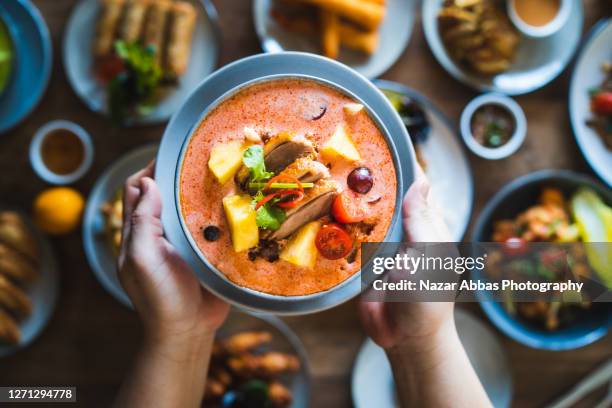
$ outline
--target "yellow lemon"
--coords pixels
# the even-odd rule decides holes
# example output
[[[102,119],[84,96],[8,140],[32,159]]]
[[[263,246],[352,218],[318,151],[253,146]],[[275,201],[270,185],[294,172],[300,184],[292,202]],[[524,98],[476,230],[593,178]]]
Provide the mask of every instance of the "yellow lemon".
[[[43,231],[49,234],[58,235],[66,234],[72,231],[79,225],[84,206],[84,200],[81,194],[77,191],[71,188],[65,187],[54,187],[41,192],[34,201],[34,221]]]

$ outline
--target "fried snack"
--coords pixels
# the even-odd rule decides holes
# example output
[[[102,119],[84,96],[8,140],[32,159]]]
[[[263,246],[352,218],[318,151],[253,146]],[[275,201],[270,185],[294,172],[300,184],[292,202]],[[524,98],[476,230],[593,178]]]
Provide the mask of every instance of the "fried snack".
[[[520,37],[513,27],[505,14],[498,9],[492,0],[446,0],[438,15],[438,23],[441,36],[448,52],[455,60],[477,73],[484,75],[494,75],[509,69],[518,47]]]
[[[370,30],[378,28],[385,16],[385,8],[383,5],[368,1],[358,0],[292,0],[288,2],[299,2],[316,6],[332,12]]]
[[[340,41],[339,20],[338,16],[334,13],[324,9],[320,11],[321,30],[322,34],[321,38],[323,55],[329,58],[336,59],[338,56],[340,45]]]
[[[233,355],[245,353],[271,341],[272,337],[271,333],[263,331],[259,332],[244,332],[236,334],[223,341],[222,346],[228,353]]]
[[[378,47],[379,39],[379,32],[376,30],[366,32],[359,30],[352,26],[341,22],[340,27],[340,40],[342,45],[348,48],[362,52],[370,55],[374,53]]]
[[[100,0],[100,4],[102,8],[101,16],[98,22],[96,37],[94,43],[94,55],[97,57],[101,57],[112,53],[115,34],[120,21],[125,0]]]
[[[29,260],[7,245],[0,243],[0,274],[4,275],[16,282],[22,285],[26,285],[30,284],[38,278],[39,272]]]
[[[8,314],[4,310],[0,309],[0,342],[8,343],[9,344],[14,345],[18,344],[21,338],[21,332],[17,324],[13,318]]]
[[[31,261],[36,263],[38,259],[38,248],[34,238],[18,213],[10,211],[0,212],[0,242],[6,244],[25,256]]]
[[[228,360],[228,365],[233,372],[240,376],[247,377],[254,376],[268,378],[277,376],[284,373],[297,371],[300,366],[299,359],[295,356],[280,352],[268,352],[261,355],[257,355],[245,354],[237,357],[233,357]]]
[[[191,51],[193,35],[195,29],[197,14],[193,6],[186,2],[176,2],[173,6],[171,11],[173,20],[169,35],[167,54],[167,69],[172,75],[180,76],[186,71]]]
[[[268,394],[273,406],[280,407],[290,406],[293,400],[291,392],[284,385],[277,381],[271,381],[268,387]]]
[[[145,45],[151,46],[155,47],[157,62],[161,64],[163,52],[162,53],[163,47],[166,24],[169,18],[170,12],[172,5],[171,1],[167,0],[154,0],[150,7],[148,17],[145,23],[143,39]]]
[[[128,0],[123,20],[121,23],[120,32],[120,38],[128,42],[134,42],[140,39],[143,29],[145,20],[150,3],[150,0]]]
[[[105,233],[115,254],[118,254],[121,242],[123,221],[123,211],[122,194],[121,190],[116,193],[115,198],[111,201],[104,203],[101,208],[101,211],[105,218],[104,227]]]
[[[30,316],[32,312],[32,303],[26,294],[2,275],[0,275],[0,306],[2,306],[19,318]]]

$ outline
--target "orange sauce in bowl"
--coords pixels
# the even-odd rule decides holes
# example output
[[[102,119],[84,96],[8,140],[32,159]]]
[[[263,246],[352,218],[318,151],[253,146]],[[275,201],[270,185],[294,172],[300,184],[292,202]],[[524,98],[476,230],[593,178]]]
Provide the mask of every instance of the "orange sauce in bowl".
[[[514,0],[513,4],[516,12],[520,19],[524,21],[527,24],[536,27],[541,27],[551,22],[557,15],[560,9],[561,3],[560,5],[561,0]]]
[[[49,171],[59,175],[65,175],[70,174],[77,170],[85,158],[85,148],[80,138],[75,134],[69,130],[65,129],[56,129],[45,136],[42,143],[41,150],[42,160]]]

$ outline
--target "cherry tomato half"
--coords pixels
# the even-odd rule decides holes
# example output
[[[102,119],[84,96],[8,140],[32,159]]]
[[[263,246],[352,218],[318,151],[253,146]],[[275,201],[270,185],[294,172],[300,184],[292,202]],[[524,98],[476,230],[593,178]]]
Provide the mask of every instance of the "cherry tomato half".
[[[602,115],[612,115],[612,92],[607,91],[603,91],[598,93],[592,97],[591,102],[592,110],[596,113]]]
[[[349,197],[345,192],[337,195],[332,204],[331,213],[335,220],[341,223],[355,223],[363,221],[368,216],[368,209],[363,201],[357,197]]]
[[[326,259],[333,260],[342,258],[348,255],[351,251],[353,247],[353,241],[349,234],[340,225],[333,223],[322,226],[315,239],[315,245],[321,255]]]
[[[115,55],[111,55],[107,57],[105,57],[97,63],[97,77],[102,83],[106,83],[110,81],[120,74],[125,69],[124,64],[120,57]]]

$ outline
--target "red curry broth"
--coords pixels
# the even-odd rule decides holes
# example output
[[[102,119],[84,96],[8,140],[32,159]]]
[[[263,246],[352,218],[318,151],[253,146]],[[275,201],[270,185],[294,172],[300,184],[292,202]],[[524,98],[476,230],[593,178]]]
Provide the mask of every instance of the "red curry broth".
[[[314,269],[299,267],[282,260],[271,263],[264,259],[249,260],[247,251],[237,253],[233,250],[230,233],[222,205],[223,197],[239,192],[233,181],[220,185],[207,166],[213,144],[242,139],[244,126],[273,133],[288,131],[307,135],[320,146],[331,136],[339,123],[345,122],[363,159],[358,163],[350,163],[341,159],[331,162],[318,157],[324,164],[331,164],[331,177],[338,182],[342,189],[347,190],[346,177],[356,166],[367,166],[374,176],[374,186],[364,197],[378,200],[370,204],[371,213],[376,215],[376,224],[368,235],[360,234],[360,242],[378,242],[383,240],[390,225],[396,199],[396,175],[391,154],[379,129],[365,111],[350,117],[343,110],[343,106],[354,101],[336,90],[312,81],[293,79],[282,79],[254,85],[229,98],[209,113],[193,134],[185,153],[180,179],[180,204],[185,223],[195,242],[206,258],[235,284],[271,294],[288,296],[305,295],[327,290],[346,280],[360,269],[360,253],[352,264],[345,259],[328,260],[319,255]],[[210,242],[205,239],[202,230],[209,225],[217,225],[222,232],[218,241]],[[314,120],[312,112],[320,112],[322,104],[327,106],[326,112],[320,119]]]

